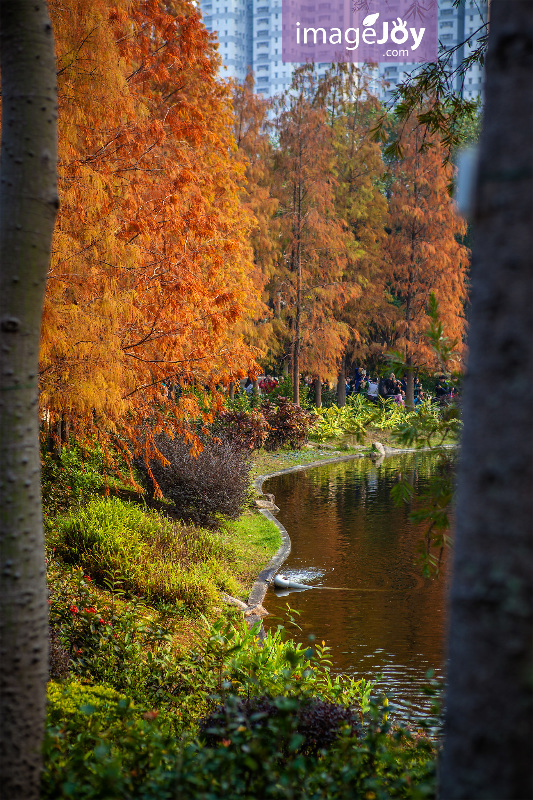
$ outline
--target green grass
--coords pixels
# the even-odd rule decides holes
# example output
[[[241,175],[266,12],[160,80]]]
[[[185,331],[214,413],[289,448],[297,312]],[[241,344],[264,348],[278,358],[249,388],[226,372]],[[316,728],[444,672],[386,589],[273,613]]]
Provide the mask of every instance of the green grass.
[[[227,552],[222,535],[174,522],[135,503],[124,502],[116,498],[101,498],[90,501],[85,507],[72,512],[69,517],[60,520],[50,538],[50,544],[56,548],[56,553],[68,563],[81,566],[96,581],[105,586],[120,585],[123,590],[143,596],[148,600],[180,601],[192,609],[204,611],[218,601],[218,589],[231,593],[239,589],[231,569],[231,554]]]
[[[323,449],[318,446],[316,448],[297,450],[281,450],[276,452],[272,452],[261,450],[255,451],[252,455],[252,477],[256,477],[269,474],[303,464],[308,464],[330,458],[336,458],[340,455],[345,455],[347,450],[346,445],[339,444],[339,452],[334,452],[328,449]]]
[[[281,533],[275,524],[260,513],[248,512],[235,521],[228,522],[226,526],[226,545],[233,555],[233,571],[241,585],[239,596],[245,599],[257,575],[279,548],[281,544]]]
[[[59,520],[49,535],[49,544],[66,563],[80,566],[102,587],[120,586],[122,590],[142,596],[148,601],[180,602],[191,609],[204,613],[219,602],[219,591],[246,597],[256,576],[280,546],[281,540],[277,527],[259,513],[247,513],[218,532],[209,531],[170,520],[162,514],[147,510],[138,504],[125,502],[115,498],[101,498],[90,501],[85,507],[71,512],[70,516]]]

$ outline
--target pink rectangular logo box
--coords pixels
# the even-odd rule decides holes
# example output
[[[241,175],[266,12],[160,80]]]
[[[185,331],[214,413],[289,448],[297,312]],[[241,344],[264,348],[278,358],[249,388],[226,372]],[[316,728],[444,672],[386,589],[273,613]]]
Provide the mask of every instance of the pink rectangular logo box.
[[[341,0],[283,0],[282,11],[282,57],[284,62],[303,63],[331,63],[346,62],[371,63],[394,62],[412,63],[437,61],[438,51],[438,0]]]

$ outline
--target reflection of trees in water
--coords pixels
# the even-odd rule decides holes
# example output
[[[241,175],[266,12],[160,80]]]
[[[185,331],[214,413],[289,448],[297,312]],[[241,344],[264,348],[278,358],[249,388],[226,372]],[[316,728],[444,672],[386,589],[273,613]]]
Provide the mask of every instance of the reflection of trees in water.
[[[386,460],[381,466],[363,458],[272,480],[265,491],[273,491],[281,509],[280,520],[288,529],[294,546],[286,569],[318,568],[324,571],[323,585],[355,589],[349,592],[311,591],[290,597],[290,606],[301,610],[302,642],[312,632],[333,648],[334,669],[370,675],[389,670],[390,691],[414,698],[418,690],[408,682],[414,674],[420,684],[428,667],[440,668],[443,662],[444,600],[445,583],[426,581],[415,563],[416,549],[423,527],[410,522],[408,507],[395,507],[390,494],[399,472],[408,475],[417,488],[423,488],[432,473],[433,457],[420,455]],[[283,613],[286,601],[269,595],[265,604],[272,614]]]

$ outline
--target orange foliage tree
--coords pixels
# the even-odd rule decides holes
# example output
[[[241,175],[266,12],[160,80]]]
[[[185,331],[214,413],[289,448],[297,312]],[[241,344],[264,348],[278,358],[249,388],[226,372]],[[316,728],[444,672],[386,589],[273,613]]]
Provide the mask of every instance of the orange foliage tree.
[[[271,138],[272,124],[268,116],[273,104],[254,92],[254,77],[250,72],[242,85],[236,84],[233,89],[234,135],[240,158],[244,159],[246,167],[242,201],[251,213],[254,220],[249,239],[253,252],[254,269],[251,275],[253,283],[262,300],[258,315],[245,314],[239,327],[243,331],[246,341],[260,350],[263,355],[277,353],[274,319],[272,313],[277,307],[273,297],[275,280],[280,250],[279,227],[277,220],[278,199],[273,195],[272,182],[274,151]]]
[[[386,305],[384,298],[384,255],[385,233],[388,211],[383,178],[386,169],[382,159],[380,147],[371,137],[370,130],[373,120],[380,110],[379,102],[370,93],[368,76],[362,68],[352,64],[337,64],[324,79],[324,101],[327,111],[327,122],[332,132],[335,155],[335,198],[337,214],[345,223],[353,236],[353,245],[344,280],[353,286],[345,304],[337,309],[338,318],[347,325],[350,335],[346,351],[346,358],[341,359],[341,369],[338,379],[338,401],[341,406],[345,401],[345,366],[351,361],[362,362],[367,356],[376,353],[371,329],[385,315]]]
[[[349,336],[348,328],[334,311],[343,305],[354,287],[345,281],[346,268],[354,241],[346,225],[336,212],[335,201],[334,153],[332,135],[326,121],[324,104],[319,102],[320,93],[312,67],[303,67],[296,71],[290,91],[283,98],[284,104],[277,123],[278,142],[274,178],[276,195],[279,201],[278,215],[282,247],[277,276],[277,291],[287,304],[285,316],[291,356],[294,402],[299,403],[299,376],[302,369],[318,377],[335,372]]]
[[[249,276],[252,255],[247,241],[252,219],[240,201],[243,171],[231,133],[231,92],[216,76],[220,58],[191,1],[168,2],[149,0],[137,5],[121,0],[112,7],[104,0],[74,0],[67,5],[51,0],[50,8],[56,36],[59,89],[59,179],[61,205],[55,237],[45,306],[41,355],[41,403],[51,421],[65,416],[79,433],[118,431],[128,421],[131,432],[141,419],[154,416],[184,426],[188,417],[199,415],[199,404],[190,393],[176,405],[162,382],[211,388],[215,407],[221,400],[215,389],[254,367],[253,355],[240,336],[230,332],[245,308],[252,311],[257,299]]]
[[[428,313],[430,294],[434,294],[439,306],[440,318],[447,336],[456,342],[459,355],[464,349],[466,281],[468,261],[468,250],[460,241],[466,230],[464,221],[455,213],[448,190],[453,168],[444,164],[440,143],[434,141],[431,147],[420,150],[422,133],[419,128],[408,133],[402,159],[393,165],[390,204],[390,232],[387,243],[388,268],[387,285],[391,322],[396,348],[401,352],[407,375],[407,403],[413,405],[414,374],[417,367],[438,368],[426,334],[430,326]]]

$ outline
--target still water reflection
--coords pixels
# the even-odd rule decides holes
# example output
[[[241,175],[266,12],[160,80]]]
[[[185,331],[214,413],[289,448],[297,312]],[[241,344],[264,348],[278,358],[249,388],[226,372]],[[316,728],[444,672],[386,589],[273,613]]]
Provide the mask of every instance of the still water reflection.
[[[431,702],[424,693],[427,670],[434,669],[436,678],[443,678],[445,617],[446,563],[440,580],[424,579],[416,562],[423,526],[409,522],[409,508],[395,506],[389,495],[400,471],[407,474],[418,488],[424,489],[435,462],[431,455],[419,454],[387,458],[379,466],[365,458],[277,477],[265,482],[263,490],[274,494],[281,510],[278,517],[291,536],[292,552],[281,571],[285,575],[320,588],[280,596],[271,590],[265,604],[272,616],[265,618],[266,625],[275,626],[286,614],[287,604],[301,612],[298,622],[303,631],[294,637],[306,642],[311,633],[332,648],[333,670],[371,678],[382,673],[380,687],[391,699],[396,717],[402,719],[427,713]]]

